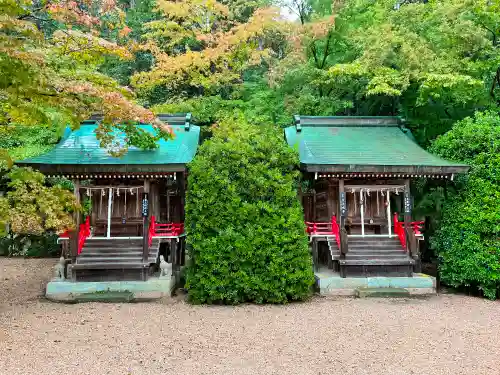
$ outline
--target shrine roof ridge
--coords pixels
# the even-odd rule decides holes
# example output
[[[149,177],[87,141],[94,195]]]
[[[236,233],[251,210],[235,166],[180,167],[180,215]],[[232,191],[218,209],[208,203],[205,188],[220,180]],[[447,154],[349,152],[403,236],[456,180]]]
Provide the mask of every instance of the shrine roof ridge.
[[[159,120],[164,122],[170,125],[184,125],[188,130],[191,124],[192,118],[192,113],[180,113],[172,114],[160,113],[155,115]],[[82,121],[80,125],[94,125],[105,118],[102,114],[93,114],[87,119]]]
[[[354,126],[359,127],[363,126],[364,127],[396,127],[404,125],[404,119],[396,116],[306,116],[294,115],[294,121],[297,131],[301,131],[301,127],[326,127],[330,126],[335,127],[349,127]]]

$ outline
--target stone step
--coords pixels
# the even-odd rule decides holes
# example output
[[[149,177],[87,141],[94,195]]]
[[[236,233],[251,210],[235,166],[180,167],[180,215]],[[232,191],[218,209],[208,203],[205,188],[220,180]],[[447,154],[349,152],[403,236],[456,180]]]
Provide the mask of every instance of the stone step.
[[[83,257],[85,258],[79,257],[77,260],[77,264],[81,264],[102,263],[115,263],[117,262],[125,264],[132,263],[142,262],[142,256],[122,257],[118,258],[114,257],[105,257],[99,256],[97,257]]]
[[[82,251],[99,251],[105,253],[105,252],[124,251],[140,251],[142,254],[142,246],[115,246],[111,247],[107,246],[84,246]]]
[[[348,253],[353,254],[351,253],[360,254],[372,253],[389,254],[391,253],[396,254],[408,254],[402,249],[379,249],[369,248],[366,248],[362,249],[349,249]]]
[[[120,251],[119,249],[115,249],[115,251],[111,252],[101,252],[96,250],[88,251],[82,251],[82,252],[79,256],[79,258],[95,257],[126,257],[137,256],[142,257],[143,253],[142,251]]]
[[[351,246],[397,246],[401,247],[401,243],[398,241],[375,241],[371,242],[365,241],[354,242],[348,241],[348,245]]]
[[[405,254],[353,254],[350,253],[346,254],[346,259],[397,259],[408,259],[408,256]]]
[[[105,250],[122,249],[142,249],[143,247],[141,243],[141,245],[129,244],[114,245],[106,244],[96,244],[88,245],[86,242],[83,247],[85,249],[101,249]],[[154,247],[156,246],[152,246],[150,247]]]
[[[76,270],[80,270],[84,269],[88,270],[95,269],[129,269],[148,268],[150,263],[136,262],[129,262],[125,263],[116,261],[114,262],[105,262],[83,263],[77,263],[72,265],[72,268]]]
[[[378,252],[382,253],[386,253],[390,252],[395,253],[401,253],[405,254],[406,252],[404,249],[400,248],[348,248],[348,252],[350,253],[354,252],[355,253]]]
[[[138,243],[142,243],[143,239],[142,237],[134,238],[122,238],[124,239],[110,238],[111,239],[100,237],[88,237],[85,241],[97,243],[99,242],[110,243],[129,243],[133,242]]]
[[[348,245],[352,247],[366,246],[367,247],[381,247],[385,246],[392,247],[401,247],[401,244],[398,242],[372,242],[374,243],[358,242],[354,243],[348,242]]]
[[[338,261],[342,265],[367,265],[365,266],[374,265],[413,265],[415,261],[409,258],[395,259],[342,259]]]
[[[113,254],[87,254],[83,255],[83,252],[77,259],[77,263],[79,264],[97,262],[120,262],[125,261],[123,262],[136,261],[142,261],[142,253],[134,254],[117,255]],[[151,253],[151,251],[148,255],[148,263],[156,263],[158,257],[158,253]]]
[[[85,246],[89,246],[94,247],[94,246],[113,247],[121,247],[126,246],[139,247],[143,247],[143,239],[117,240],[112,240],[87,238],[85,241]],[[160,241],[157,239],[153,239],[152,246],[158,246]]]

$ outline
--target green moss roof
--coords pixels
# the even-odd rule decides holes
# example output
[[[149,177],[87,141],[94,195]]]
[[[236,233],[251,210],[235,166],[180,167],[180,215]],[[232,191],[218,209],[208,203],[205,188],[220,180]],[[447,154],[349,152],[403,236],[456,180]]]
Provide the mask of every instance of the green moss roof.
[[[146,171],[148,165],[154,166],[157,171],[159,166],[172,165],[184,166],[192,160],[196,152],[199,140],[200,130],[198,126],[186,124],[170,124],[175,134],[175,139],[166,141],[160,140],[156,149],[152,150],[142,150],[135,147],[130,147],[127,153],[121,157],[112,157],[106,148],[101,148],[95,134],[96,122],[84,122],[79,128],[73,131],[67,129],[61,141],[50,151],[42,155],[16,162],[22,164],[51,166],[101,166],[108,171],[115,166],[143,166],[142,170]],[[137,125],[152,134],[154,130],[152,125]],[[117,132],[116,137],[118,141],[124,140],[125,135]]]
[[[451,162],[431,154],[419,146],[414,140],[410,132],[402,127],[398,118],[392,117],[303,117],[295,116],[295,125],[285,129],[285,136],[289,145],[298,148],[301,165],[304,170],[312,172],[367,172],[384,171],[398,173],[458,173],[467,171],[468,167],[464,165]]]

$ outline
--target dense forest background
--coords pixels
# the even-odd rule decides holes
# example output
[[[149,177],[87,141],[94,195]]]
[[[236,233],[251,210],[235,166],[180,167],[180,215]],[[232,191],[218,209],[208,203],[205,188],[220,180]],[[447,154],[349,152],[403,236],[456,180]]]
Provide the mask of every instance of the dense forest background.
[[[46,234],[68,226],[68,213],[76,206],[67,193],[72,183],[62,180],[48,180],[38,173],[13,167],[14,160],[40,154],[55,144],[68,124],[74,127],[94,112],[104,113],[98,136],[104,148],[112,145],[111,131],[117,127],[130,134],[127,146],[154,148],[156,139],[172,137],[169,127],[158,123],[156,135],[141,133],[132,125],[138,121],[156,123],[155,113],[192,112],[197,123],[204,126],[205,136],[210,137],[211,126],[239,112],[246,122],[263,127],[281,127],[290,123],[292,115],[403,115],[420,145],[453,160],[469,162],[471,173],[445,185],[423,180],[415,183],[415,214],[427,220],[428,258],[439,257],[444,280],[450,284],[478,287],[494,297],[500,281],[500,121],[498,116],[500,101],[500,1],[472,0],[427,1],[393,0],[177,0],[0,0],[0,154],[4,198],[0,198],[0,221],[8,223],[9,253],[26,246],[12,246],[12,240],[25,241],[21,234],[46,241]],[[53,197],[41,201],[36,196]]]

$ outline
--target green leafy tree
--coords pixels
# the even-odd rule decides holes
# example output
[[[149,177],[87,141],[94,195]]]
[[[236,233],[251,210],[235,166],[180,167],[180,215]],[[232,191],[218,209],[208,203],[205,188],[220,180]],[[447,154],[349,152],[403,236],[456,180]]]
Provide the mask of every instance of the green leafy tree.
[[[269,81],[277,94],[284,98],[285,106],[303,114],[320,115],[402,115],[407,118],[418,140],[425,144],[450,129],[453,123],[475,112],[498,104],[500,53],[499,45],[500,31],[499,2],[473,1],[468,0],[434,1],[344,0],[331,2],[311,1],[312,14],[302,27],[298,27],[289,35],[290,49],[285,58],[270,68]]]
[[[0,228],[4,229],[8,223],[11,232],[18,234],[27,234],[42,235],[45,231],[61,232],[74,226],[71,214],[79,207],[72,192],[59,185],[48,186],[44,175],[29,168],[14,168],[6,174],[7,182],[7,192],[0,200]]]
[[[118,2],[117,6],[124,12],[125,23],[129,31],[126,35],[122,35],[121,39],[126,41],[131,44],[142,42],[141,41],[146,32],[145,25],[160,18],[160,14],[156,9],[156,0],[133,0],[131,1],[124,1]],[[153,64],[153,58],[152,54],[146,51],[133,51],[132,59],[124,59],[114,56],[106,56],[104,62],[98,69],[105,74],[117,80],[122,86],[130,86],[130,79],[133,74],[150,70]]]
[[[269,303],[284,303],[291,300],[300,300],[309,296],[313,280],[312,263],[305,234],[302,209],[298,200],[296,188],[298,173],[294,168],[298,163],[297,156],[283,141],[282,134],[268,126],[259,127],[250,125],[240,117],[226,119],[216,126],[213,138],[204,143],[190,166],[186,207],[186,224],[191,263],[188,268],[186,285],[191,301],[198,303],[222,303],[235,304],[244,302]]]
[[[157,8],[163,18],[145,24],[146,32],[143,36],[142,49],[151,53],[154,57],[154,63],[151,70],[135,74],[131,79],[132,86],[137,90],[143,101],[149,105],[179,103],[188,98],[211,96],[221,96],[226,100],[230,99],[234,89],[243,83],[245,71],[250,68],[261,65],[264,61],[273,58],[280,46],[287,23],[279,19],[278,9],[269,8],[258,8],[248,16],[234,17],[231,10],[236,3],[231,1],[224,3],[216,1],[188,0],[177,1],[157,0]]]
[[[57,0],[29,0],[15,1],[1,0],[0,6],[0,69],[2,73],[0,77],[0,126],[49,124],[78,126],[81,120],[88,118],[93,113],[102,113],[104,118],[97,134],[104,148],[113,142],[112,133],[116,124],[124,122],[135,123],[140,121],[157,124],[158,136],[167,139],[172,136],[155,117],[153,113],[134,102],[134,94],[109,77],[96,70],[107,55],[130,60],[134,45],[125,43],[124,37],[131,31],[123,22],[123,12],[113,0],[83,0],[79,1]],[[142,141],[150,136],[140,132],[137,127],[130,126],[126,128],[130,136],[128,145],[132,145],[133,140],[142,139],[133,146],[151,145],[151,139]]]
[[[435,247],[440,258],[440,273],[442,281],[449,285],[456,287],[466,286],[481,289],[486,297],[493,299],[497,297],[500,289],[500,118],[496,112],[476,113],[475,118],[468,118],[456,124],[449,132],[437,139],[432,148],[433,151],[444,157],[469,164],[471,169],[468,175],[459,177],[457,182],[458,193],[450,192],[448,200],[444,203],[441,224],[433,240]]]

